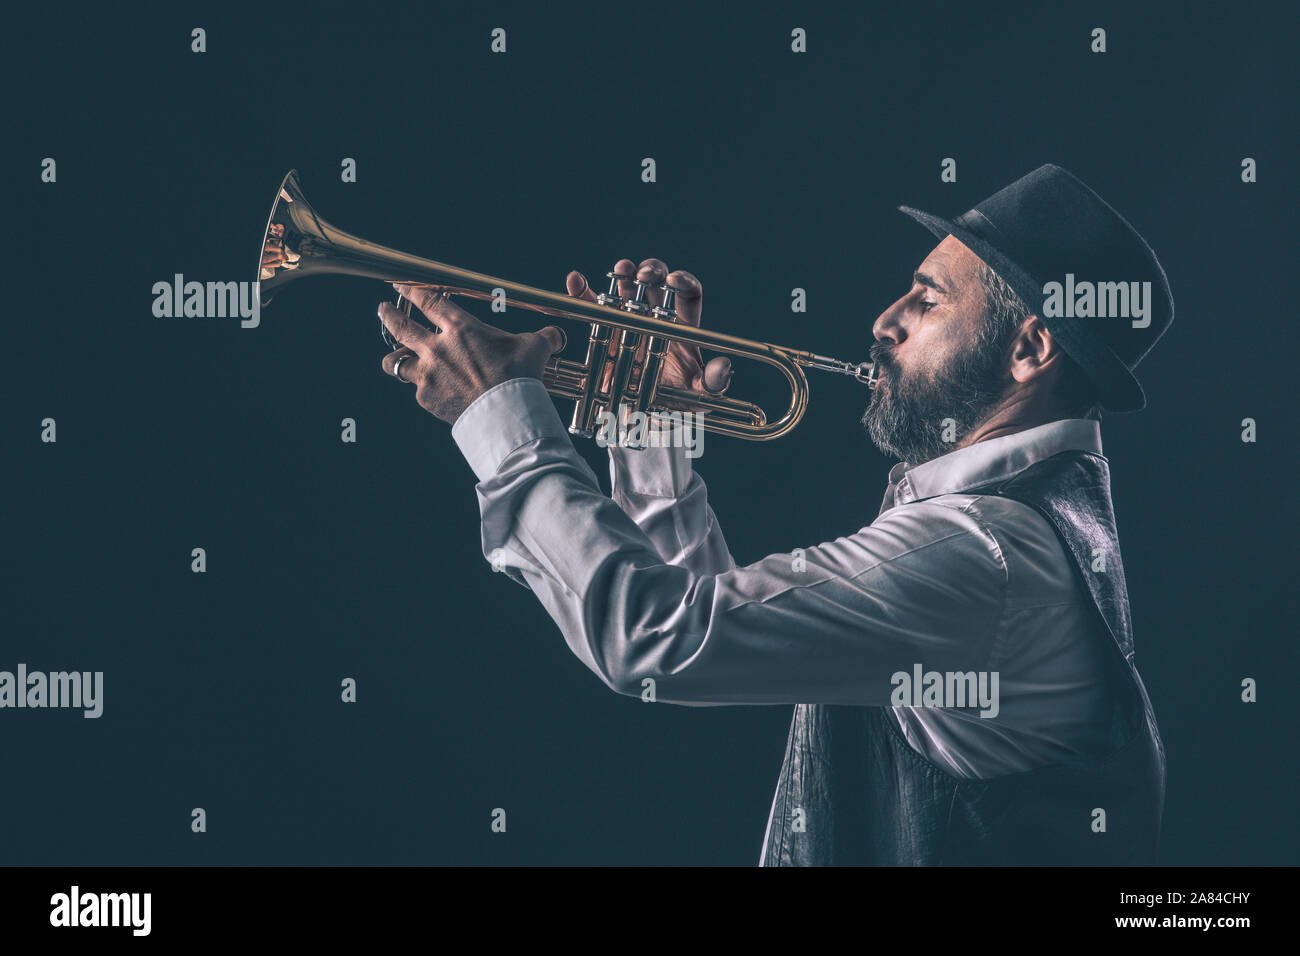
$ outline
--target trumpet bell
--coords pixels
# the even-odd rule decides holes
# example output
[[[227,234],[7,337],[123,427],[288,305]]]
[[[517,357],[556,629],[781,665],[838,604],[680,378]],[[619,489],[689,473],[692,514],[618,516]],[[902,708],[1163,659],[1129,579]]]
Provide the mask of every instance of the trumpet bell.
[[[325,274],[340,274],[391,281],[402,281],[388,278],[404,257],[418,263],[417,259],[366,241],[335,228],[320,217],[304,196],[296,170],[291,170],[284,177],[273,203],[264,235],[259,264],[259,284],[260,304],[265,307],[283,285],[305,276]]]

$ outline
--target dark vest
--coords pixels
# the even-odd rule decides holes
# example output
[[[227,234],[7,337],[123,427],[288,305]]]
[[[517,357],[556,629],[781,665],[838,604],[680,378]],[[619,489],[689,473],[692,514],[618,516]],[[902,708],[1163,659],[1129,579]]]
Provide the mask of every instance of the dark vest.
[[[1096,611],[1094,638],[1107,644],[1112,706],[1107,751],[989,780],[957,777],[908,746],[889,708],[819,705],[796,706],[765,845],[763,865],[1151,865],[1155,860],[1165,793],[1165,754],[1147,692],[1134,665],[1133,635],[1105,458],[1073,450],[1040,461],[1002,483],[962,492],[1003,496],[1035,508],[1054,527]],[[1105,555],[1105,572],[1092,572],[1096,547]],[[1105,832],[1096,832],[1096,808],[1104,810]]]

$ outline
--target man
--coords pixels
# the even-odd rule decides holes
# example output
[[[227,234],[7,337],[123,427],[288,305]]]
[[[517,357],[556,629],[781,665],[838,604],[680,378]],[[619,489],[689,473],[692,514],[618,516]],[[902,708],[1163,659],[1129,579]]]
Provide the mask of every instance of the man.
[[[539,378],[546,359],[564,345],[558,329],[514,336],[492,328],[427,291],[398,286],[440,331],[430,331],[385,304],[380,318],[405,347],[384,358],[384,370],[416,385],[417,402],[444,421],[478,477],[484,551],[537,595],[578,657],[618,693],[639,694],[652,679],[657,699],[690,704],[796,704],[760,862],[766,864],[1102,864],[1154,862],[1163,804],[1166,760],[1149,699],[1133,664],[1133,636],[1098,421],[1100,412],[1140,410],[1146,398],[1131,371],[1173,320],[1173,302],[1164,273],[1145,241],[1093,191],[1059,167],[1044,165],[951,222],[902,206],[941,240],[916,270],[909,290],[878,317],[873,329],[879,380],[863,420],[869,437],[897,459],[878,519],[847,537],[736,568],[706,499],[705,486],[680,448],[610,449],[613,494],[608,499],[574,448]],[[666,380],[677,387],[719,390],[729,374],[724,359],[703,366],[697,352],[675,347]],[[702,289],[695,278],[649,258],[635,275],[676,288],[680,321],[699,322]],[[1064,307],[1045,298],[1053,283],[1090,292]],[[594,298],[580,274],[572,273],[569,294]],[[632,263],[624,259],[614,271],[632,278]]]

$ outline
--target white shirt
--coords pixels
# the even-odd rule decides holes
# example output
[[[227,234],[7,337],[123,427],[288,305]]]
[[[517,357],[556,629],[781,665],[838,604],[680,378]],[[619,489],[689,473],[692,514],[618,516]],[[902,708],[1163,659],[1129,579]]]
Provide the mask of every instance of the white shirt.
[[[895,466],[883,511],[873,524],[830,542],[802,545],[802,562],[786,551],[737,568],[707,501],[704,483],[681,448],[610,449],[612,497],[604,495],[539,380],[519,377],[482,394],[457,420],[451,433],[478,478],[484,555],[538,597],[575,655],[615,692],[639,696],[651,678],[656,700],[686,704],[839,704],[889,707],[899,671],[999,672],[999,713],[990,719],[969,708],[893,707],[902,732],[912,747],[960,777],[989,777],[1016,772],[1104,746],[1108,714],[1102,643],[1095,639],[1092,606],[1050,524],[1030,507],[1004,498],[962,492],[1016,473],[1039,459],[1073,448],[1101,453],[1099,426],[1094,420],[1063,420],[958,450],[917,467]]]

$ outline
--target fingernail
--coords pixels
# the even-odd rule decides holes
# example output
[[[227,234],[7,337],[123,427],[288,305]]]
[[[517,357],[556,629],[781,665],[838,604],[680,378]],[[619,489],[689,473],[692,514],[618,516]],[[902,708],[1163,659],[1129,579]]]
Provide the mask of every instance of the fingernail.
[[[566,347],[567,343],[567,336],[563,329],[556,327],[560,333],[561,337],[561,345],[557,351],[562,351]]]

